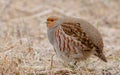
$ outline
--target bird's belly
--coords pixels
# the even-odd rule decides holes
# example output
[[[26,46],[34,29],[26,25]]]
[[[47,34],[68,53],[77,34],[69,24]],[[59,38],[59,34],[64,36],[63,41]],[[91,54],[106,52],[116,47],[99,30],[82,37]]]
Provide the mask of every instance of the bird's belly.
[[[78,48],[76,46],[77,51],[76,49],[76,52],[74,52],[74,50],[69,51],[68,49],[62,50],[61,50],[57,47],[56,46],[55,51],[58,57],[60,57],[62,60],[71,62],[74,61],[78,61],[85,60],[90,56],[91,52],[86,52],[88,53],[83,52],[81,49],[77,49]]]

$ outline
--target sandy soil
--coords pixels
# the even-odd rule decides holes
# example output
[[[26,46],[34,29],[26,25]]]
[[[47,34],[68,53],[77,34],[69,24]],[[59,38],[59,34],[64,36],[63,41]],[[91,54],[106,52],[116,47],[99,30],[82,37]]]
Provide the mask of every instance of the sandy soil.
[[[120,0],[0,0],[0,75],[120,75]],[[77,17],[82,18],[86,20],[95,26],[99,30],[102,35],[104,42],[104,52],[107,58],[108,62],[106,63],[103,62],[97,58],[93,56],[89,58],[86,62],[86,64],[84,61],[82,66],[85,66],[85,68],[81,68],[77,70],[73,71],[62,64],[59,59],[56,55],[53,49],[53,48],[49,42],[46,34],[47,32],[46,26],[45,21],[46,23],[46,18],[52,15]],[[82,62],[79,63],[82,64]]]

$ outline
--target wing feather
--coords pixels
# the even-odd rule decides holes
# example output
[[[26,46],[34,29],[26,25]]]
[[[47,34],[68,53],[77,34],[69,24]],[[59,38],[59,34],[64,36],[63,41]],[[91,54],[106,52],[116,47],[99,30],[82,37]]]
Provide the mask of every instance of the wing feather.
[[[101,50],[103,50],[103,41],[101,36],[97,29],[94,27],[89,23],[82,19],[70,18],[64,18],[64,20],[62,19],[60,20],[65,21],[60,24],[62,27],[65,33],[68,35],[76,38],[76,40],[80,41],[87,46],[87,47],[92,48],[95,46],[99,48]]]

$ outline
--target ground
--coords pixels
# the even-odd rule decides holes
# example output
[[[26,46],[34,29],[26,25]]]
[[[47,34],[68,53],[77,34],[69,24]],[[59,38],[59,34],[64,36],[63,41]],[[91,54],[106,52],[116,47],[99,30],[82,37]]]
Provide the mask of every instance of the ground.
[[[0,0],[0,75],[120,75],[120,0]],[[49,42],[47,37],[46,18],[51,15],[62,16],[68,16],[81,18],[89,22],[99,30],[102,35],[104,44],[104,53],[107,58],[108,62],[106,63],[105,63],[94,56],[92,56],[87,60],[85,65],[86,69],[82,68],[77,69],[79,70],[72,71],[61,63],[59,59],[56,55],[51,44]],[[82,62],[79,63],[82,64]]]

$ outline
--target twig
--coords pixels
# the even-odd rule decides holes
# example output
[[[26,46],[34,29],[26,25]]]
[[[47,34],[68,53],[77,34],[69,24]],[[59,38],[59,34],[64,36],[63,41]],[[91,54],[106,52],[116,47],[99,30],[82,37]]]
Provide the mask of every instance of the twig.
[[[37,14],[35,14],[31,16],[23,17],[12,19],[9,21],[17,21],[25,19],[28,20],[26,19],[36,18],[42,16],[43,16],[52,12],[51,8],[50,10],[47,10]]]
[[[30,9],[32,8],[28,8],[15,6],[15,10],[16,9],[23,12],[30,13],[34,13],[42,9],[43,7],[42,5],[38,5],[40,6],[36,6],[36,8]],[[50,6],[48,6],[44,6],[45,9],[46,8]]]
[[[54,55],[52,55],[51,60],[51,64],[50,68],[52,71],[53,65],[53,59]]]

